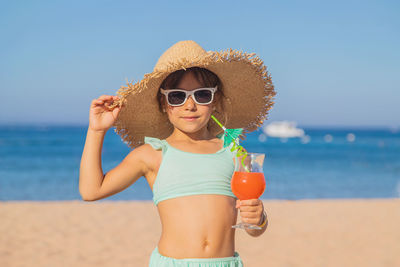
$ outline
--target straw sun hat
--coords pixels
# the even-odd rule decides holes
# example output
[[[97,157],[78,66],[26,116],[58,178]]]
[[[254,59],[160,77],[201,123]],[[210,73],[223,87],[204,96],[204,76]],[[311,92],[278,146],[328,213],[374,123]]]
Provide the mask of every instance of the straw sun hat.
[[[118,90],[119,101],[113,103],[110,107],[123,106],[114,125],[116,132],[131,149],[144,143],[144,137],[148,136],[163,139],[167,138],[172,132],[174,128],[170,122],[167,114],[160,111],[157,96],[160,85],[167,76],[175,71],[195,67],[205,68],[217,75],[222,84],[224,95],[222,102],[226,116],[218,108],[211,113],[228,129],[243,128],[243,138],[246,133],[256,130],[267,117],[269,110],[272,106],[275,93],[271,78],[264,65],[262,60],[253,53],[251,54],[230,49],[221,52],[211,51],[206,51],[194,41],[181,41],[175,44],[162,54],[154,68],[153,72],[145,74],[143,79],[134,84],[129,82]],[[214,135],[221,133],[222,129],[210,118],[209,125],[209,131]]]

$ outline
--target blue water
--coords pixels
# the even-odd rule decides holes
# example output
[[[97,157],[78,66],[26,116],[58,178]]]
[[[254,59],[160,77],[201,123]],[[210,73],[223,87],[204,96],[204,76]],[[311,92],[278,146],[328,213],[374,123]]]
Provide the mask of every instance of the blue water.
[[[248,151],[265,153],[267,158],[264,167],[267,187],[261,199],[304,199],[327,198],[387,198],[400,197],[400,133],[383,129],[378,130],[346,129],[305,129],[306,134],[311,137],[309,143],[302,143],[300,138],[287,139],[269,138],[263,142],[259,141],[260,131],[253,132],[241,143]],[[87,126],[0,126],[0,200],[73,200],[80,199],[78,184],[80,159],[84,145]],[[118,165],[129,152],[128,148],[111,129],[105,137],[102,155],[103,171],[106,172]],[[105,200],[151,200],[152,194],[146,180],[142,177],[134,184],[122,192],[108,198]],[[355,136],[354,142],[346,141],[346,135],[352,132]],[[329,133],[333,139],[328,143],[325,137]]]

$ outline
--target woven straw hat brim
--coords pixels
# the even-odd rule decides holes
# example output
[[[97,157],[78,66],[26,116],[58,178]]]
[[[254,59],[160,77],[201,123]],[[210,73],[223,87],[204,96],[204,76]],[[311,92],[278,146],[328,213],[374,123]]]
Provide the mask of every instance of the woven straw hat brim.
[[[157,99],[157,93],[162,82],[169,74],[175,71],[192,67],[198,67],[205,68],[215,73],[222,82],[224,93],[226,98],[222,100],[228,120],[223,120],[222,114],[214,111],[213,115],[229,129],[236,128],[243,128],[243,138],[246,133],[254,131],[264,122],[273,103],[273,98],[276,94],[271,79],[262,60],[255,55],[230,49],[225,51],[217,52],[210,51],[195,60],[188,61],[184,58],[170,64],[160,72],[156,70],[151,73],[145,74],[143,79],[135,84],[129,83],[125,86],[121,86],[117,93],[120,99],[111,106],[123,106],[114,125],[117,133],[131,149],[144,143],[144,137],[149,136],[164,139],[168,137],[174,129],[168,118],[167,114],[160,111]],[[222,132],[221,128],[213,121],[209,123],[209,131],[214,135]]]

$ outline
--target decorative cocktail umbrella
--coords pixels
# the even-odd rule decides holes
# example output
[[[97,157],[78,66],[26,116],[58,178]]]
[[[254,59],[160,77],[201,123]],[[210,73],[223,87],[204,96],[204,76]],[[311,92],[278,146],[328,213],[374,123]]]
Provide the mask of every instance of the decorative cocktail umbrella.
[[[229,146],[234,141],[234,145],[231,149],[231,151],[237,150],[236,156],[238,157],[243,156],[242,159],[241,163],[244,168],[247,172],[249,172],[248,167],[244,165],[244,161],[247,156],[247,152],[243,149],[243,147],[239,145],[238,141],[238,137],[242,134],[243,130],[242,128],[234,129],[226,129],[212,114],[211,117],[224,131],[225,136],[224,140],[224,144],[223,147]]]

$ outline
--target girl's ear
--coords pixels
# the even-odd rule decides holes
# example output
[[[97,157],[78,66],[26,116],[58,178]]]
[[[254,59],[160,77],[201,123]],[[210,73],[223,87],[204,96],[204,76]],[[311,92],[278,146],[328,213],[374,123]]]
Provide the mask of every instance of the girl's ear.
[[[214,99],[212,103],[213,111],[214,111],[221,105],[220,101],[221,103],[221,95],[219,93],[215,93],[214,95]]]

